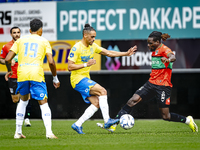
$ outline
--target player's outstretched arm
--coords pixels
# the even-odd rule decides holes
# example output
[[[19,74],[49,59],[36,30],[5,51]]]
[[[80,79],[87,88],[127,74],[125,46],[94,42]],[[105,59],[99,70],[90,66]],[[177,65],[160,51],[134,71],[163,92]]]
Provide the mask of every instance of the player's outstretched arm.
[[[103,49],[101,53],[100,51],[100,54],[110,57],[114,57],[125,56],[130,56],[134,54],[135,54],[136,50],[137,50],[137,46],[135,44],[135,46],[130,48],[127,52],[124,52],[110,51],[106,49]]]
[[[60,83],[57,77],[56,67],[55,62],[53,59],[52,54],[48,53],[46,55],[49,66],[53,76],[53,84],[55,88],[59,88],[60,87]]]

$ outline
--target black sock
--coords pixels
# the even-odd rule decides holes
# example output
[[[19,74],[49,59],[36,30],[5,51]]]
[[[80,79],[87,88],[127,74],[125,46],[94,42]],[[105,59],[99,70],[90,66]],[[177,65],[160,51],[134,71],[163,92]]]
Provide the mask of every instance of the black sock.
[[[121,116],[125,114],[129,114],[131,112],[132,108],[133,107],[131,107],[126,104],[118,113],[116,117],[114,118],[116,119],[120,119]]]
[[[171,115],[171,117],[169,121],[180,122],[185,123],[186,121],[186,117],[183,116],[175,113],[170,113]]]
[[[31,108],[30,99],[29,102],[26,108],[25,118],[30,118]]]

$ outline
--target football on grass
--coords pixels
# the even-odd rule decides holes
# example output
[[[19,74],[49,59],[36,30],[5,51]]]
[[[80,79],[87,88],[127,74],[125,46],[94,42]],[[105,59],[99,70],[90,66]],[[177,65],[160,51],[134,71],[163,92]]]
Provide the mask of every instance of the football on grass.
[[[134,125],[134,119],[132,115],[128,114],[125,114],[121,116],[120,121],[120,125],[122,128],[127,130],[132,128]]]

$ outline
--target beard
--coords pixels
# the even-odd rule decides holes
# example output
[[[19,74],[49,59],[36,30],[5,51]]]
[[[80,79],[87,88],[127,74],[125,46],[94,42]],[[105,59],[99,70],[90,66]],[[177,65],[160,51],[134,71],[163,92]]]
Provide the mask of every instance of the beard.
[[[21,37],[17,36],[12,38],[15,40],[13,41],[15,41]]]

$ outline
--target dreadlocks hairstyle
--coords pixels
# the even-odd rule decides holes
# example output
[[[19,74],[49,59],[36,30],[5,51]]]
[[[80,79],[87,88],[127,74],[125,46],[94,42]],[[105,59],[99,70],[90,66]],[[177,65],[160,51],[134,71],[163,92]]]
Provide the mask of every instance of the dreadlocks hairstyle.
[[[21,31],[19,27],[14,26],[14,28],[13,26],[10,30],[10,34],[12,34],[12,30],[15,29],[19,29],[20,31],[21,33]]]
[[[91,31],[95,31],[96,33],[96,30],[91,26],[89,25],[91,24],[86,23],[88,24],[85,24],[82,34],[85,35],[83,34],[87,33]]]
[[[37,19],[32,19],[34,20],[30,21],[30,28],[32,32],[36,32],[37,31],[42,27],[43,27],[43,24],[41,20]]]
[[[153,37],[153,41],[155,41],[159,40],[160,43],[162,38],[163,41],[166,41],[169,37],[170,39],[170,35],[169,35],[166,33],[162,33],[157,31],[153,31],[149,36],[149,37]]]

